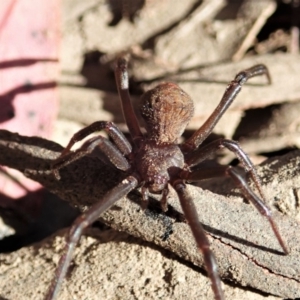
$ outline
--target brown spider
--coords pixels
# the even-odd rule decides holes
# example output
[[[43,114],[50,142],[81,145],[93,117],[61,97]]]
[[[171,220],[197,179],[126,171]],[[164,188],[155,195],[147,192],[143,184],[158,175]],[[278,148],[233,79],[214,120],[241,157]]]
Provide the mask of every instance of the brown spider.
[[[142,134],[130,100],[128,88],[128,80],[127,63],[124,58],[119,58],[116,65],[115,74],[125,120],[132,138],[132,146],[122,133],[112,122],[98,121],[82,129],[74,135],[67,146],[53,165],[53,173],[59,179],[58,170],[92,151],[97,147],[103,152],[115,167],[128,174],[126,178],[110,191],[97,203],[92,206],[75,220],[69,232],[65,252],[59,262],[55,277],[45,299],[54,299],[58,294],[59,288],[65,276],[73,254],[74,249],[80,238],[84,229],[98,219],[100,215],[108,209],[117,201],[137,187],[141,187],[142,198],[147,204],[148,192],[162,194],[161,201],[162,209],[166,211],[169,185],[177,192],[183,212],[192,232],[197,246],[203,255],[207,272],[212,284],[215,299],[222,300],[224,297],[215,259],[203,228],[199,221],[193,201],[186,187],[186,181],[196,181],[214,177],[230,176],[241,190],[243,194],[269,222],[275,235],[285,254],[289,253],[286,247],[268,208],[261,199],[265,199],[258,176],[252,163],[236,141],[225,139],[218,139],[202,147],[199,147],[212,131],[221,117],[240,91],[243,84],[251,77],[265,74],[270,84],[270,78],[267,68],[263,65],[254,66],[237,74],[235,78],[228,86],[218,106],[207,120],[187,141],[180,145],[176,143],[193,115],[194,106],[190,97],[174,83],[163,83],[142,95],[140,111],[146,123],[147,135]],[[197,165],[222,148],[227,148],[235,154],[242,164],[246,172],[252,179],[259,193],[260,198],[251,190],[240,171],[230,166],[221,166],[214,168],[196,169]],[[74,152],[69,151],[72,146],[93,132],[105,130],[113,141],[114,145],[107,139],[101,136],[91,138],[84,145]]]

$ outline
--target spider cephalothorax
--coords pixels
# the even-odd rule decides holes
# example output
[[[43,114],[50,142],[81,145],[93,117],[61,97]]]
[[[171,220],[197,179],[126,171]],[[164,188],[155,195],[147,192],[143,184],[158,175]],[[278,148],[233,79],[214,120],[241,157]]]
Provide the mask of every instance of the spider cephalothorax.
[[[267,68],[263,65],[257,65],[249,69],[240,72],[228,86],[219,104],[204,124],[186,141],[179,146],[178,141],[193,114],[194,108],[191,98],[174,83],[163,83],[143,95],[141,99],[141,114],[145,121],[147,133],[143,135],[132,107],[128,90],[128,77],[126,59],[119,58],[116,65],[115,74],[125,120],[132,138],[132,145],[112,122],[98,121],[84,128],[75,134],[61,155],[53,164],[53,172],[59,180],[59,169],[79,158],[91,152],[97,147],[105,154],[112,164],[122,172],[126,172],[127,177],[119,183],[98,202],[93,205],[83,214],[75,220],[69,232],[65,253],[61,259],[54,279],[46,298],[50,300],[56,297],[71,260],[74,249],[84,229],[98,219],[101,214],[108,209],[117,201],[137,187],[141,187],[143,201],[147,201],[149,192],[161,194],[162,209],[167,210],[167,197],[170,185],[176,191],[185,217],[194,237],[198,249],[202,252],[208,275],[211,281],[215,299],[220,300],[224,298],[216,263],[203,228],[199,221],[193,200],[186,186],[187,181],[197,181],[209,178],[227,176],[232,178],[243,194],[269,222],[277,239],[286,255],[288,252],[269,210],[264,201],[264,195],[259,178],[251,161],[241,148],[237,142],[226,139],[218,139],[204,146],[200,146],[212,131],[218,121],[235,98],[244,83],[253,76],[264,75],[270,80]],[[253,192],[238,169],[227,166],[206,169],[196,167],[221,148],[226,148],[234,153],[240,161],[246,172],[253,181],[258,192],[259,196]],[[100,130],[105,130],[110,137],[113,143],[99,135],[88,140],[84,145],[74,152],[70,151],[71,147],[78,141],[83,139],[91,133]]]

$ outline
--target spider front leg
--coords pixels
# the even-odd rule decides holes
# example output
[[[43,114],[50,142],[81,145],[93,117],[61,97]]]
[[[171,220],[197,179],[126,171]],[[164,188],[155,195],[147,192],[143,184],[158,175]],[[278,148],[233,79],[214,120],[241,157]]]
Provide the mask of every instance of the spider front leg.
[[[98,219],[100,215],[112,206],[112,205],[138,186],[138,182],[137,178],[133,176],[129,176],[120,183],[114,188],[105,195],[100,201],[96,203],[92,206],[85,212],[76,219],[70,229],[67,238],[67,243],[65,248],[64,253],[60,260],[53,280],[45,299],[48,300],[54,300],[58,295],[59,290],[63,280],[65,277],[73,255],[74,251],[79,240],[83,232],[83,230],[89,226]]]
[[[187,180],[201,180],[207,178],[223,176],[230,176],[241,190],[244,196],[254,205],[261,215],[267,218],[278,241],[285,254],[288,254],[288,250],[280,234],[271,214],[271,210],[267,206],[250,188],[245,180],[237,170],[228,166],[220,166],[215,171],[213,170],[209,172],[205,175],[205,171],[201,170],[192,171],[191,173],[183,172],[183,178]],[[225,139],[218,139],[201,148],[202,147],[186,155],[186,161],[189,167],[192,167],[198,164],[220,149],[224,148],[224,147],[235,154],[242,164],[245,170],[250,175],[261,197],[265,202],[265,197],[261,185],[260,180],[257,174],[254,166],[247,154],[243,151],[237,142]]]
[[[231,104],[241,90],[243,84],[249,79],[253,77],[262,75],[266,75],[269,85],[271,82],[271,78],[268,70],[265,65],[260,64],[252,67],[241,72],[237,74],[234,80],[228,85],[224,94],[220,102],[216,108],[204,124],[183,144],[183,149],[197,149],[202,143],[210,134],[222,116]]]
[[[119,95],[121,102],[123,115],[131,136],[134,143],[138,142],[143,136],[136,116],[134,112],[130,98],[129,91],[129,79],[127,67],[128,62],[124,57],[120,57],[116,62],[115,73],[115,77]]]
[[[218,273],[218,269],[216,261],[212,251],[211,251],[208,239],[203,228],[203,227],[199,221],[196,208],[191,197],[186,188],[186,185],[181,181],[177,181],[172,184],[179,197],[180,203],[184,213],[184,215],[189,225],[197,245],[198,249],[202,252],[207,272],[212,284],[212,287],[216,300],[224,300],[225,298],[221,286],[221,281]]]

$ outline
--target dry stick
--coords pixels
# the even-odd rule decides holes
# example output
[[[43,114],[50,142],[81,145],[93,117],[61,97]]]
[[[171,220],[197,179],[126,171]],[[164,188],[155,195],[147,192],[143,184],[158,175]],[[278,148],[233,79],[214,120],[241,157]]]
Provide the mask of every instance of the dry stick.
[[[274,213],[275,220],[290,249],[290,254],[286,256],[281,255],[280,248],[267,221],[258,214],[252,206],[241,201],[235,201],[233,197],[228,198],[197,187],[189,186],[189,191],[195,203],[201,222],[207,232],[210,243],[217,260],[221,277],[271,294],[286,298],[295,298],[300,297],[300,239],[299,235],[300,225],[293,219]],[[89,206],[96,201],[108,190],[119,182],[125,175],[108,167],[95,158],[85,157],[61,170],[61,180],[57,181],[49,170],[51,161],[58,156],[62,148],[53,142],[35,137],[26,137],[0,130],[0,164],[8,166],[26,172],[27,176],[41,183],[48,189],[73,205],[77,205],[81,210]],[[140,206],[141,197],[137,192],[133,192],[127,197],[119,201],[116,206],[102,215],[100,220],[114,228],[153,243],[167,249],[198,266],[203,267],[203,259],[196,249],[194,240],[187,225],[183,220],[178,200],[171,195],[169,202],[169,210],[165,216],[156,209],[156,201],[152,201],[154,209],[143,211]],[[275,187],[281,186],[282,191],[287,189],[286,184],[290,179],[283,176],[282,168],[287,168],[293,179],[299,177],[300,151],[296,151],[278,160],[265,166],[268,176],[272,172],[280,177],[280,181]],[[172,224],[173,233],[165,240],[161,239],[166,232],[167,223]],[[269,176],[264,179],[271,184],[273,177]],[[226,195],[231,191],[227,190]]]
[[[257,35],[265,23],[268,18],[273,14],[276,9],[276,5],[277,6],[275,2],[271,2],[261,13],[255,22],[245,38],[240,47],[234,55],[233,55],[232,59],[233,61],[237,61],[241,60],[245,53],[253,43],[254,40]]]
[[[299,28],[295,26],[294,25],[291,29],[291,35],[290,52],[293,54],[298,54],[299,52],[299,36],[300,36],[299,32]]]
[[[195,29],[195,26],[200,24],[213,18],[226,4],[227,3],[223,0],[205,0],[188,18],[182,21],[176,31],[174,36],[172,38],[178,39],[183,36],[188,35],[191,31]]]

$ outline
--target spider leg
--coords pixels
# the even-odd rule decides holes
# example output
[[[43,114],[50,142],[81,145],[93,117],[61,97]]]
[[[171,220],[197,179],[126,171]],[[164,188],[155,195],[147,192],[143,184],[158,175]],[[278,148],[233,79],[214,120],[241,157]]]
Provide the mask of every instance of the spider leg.
[[[189,175],[185,170],[182,174],[182,178],[189,180],[203,180],[201,179],[223,176],[230,176],[241,190],[243,194],[256,208],[261,214],[267,218],[277,239],[285,254],[288,254],[288,250],[282,238],[272,217],[270,210],[264,202],[258,197],[254,193],[241,175],[236,169],[229,166],[221,166],[216,168],[215,173],[213,169],[208,171],[206,170],[198,170],[192,171]],[[191,167],[199,163],[218,150],[225,147],[234,153],[242,163],[247,173],[249,173],[256,186],[257,187],[262,199],[265,200],[260,181],[254,166],[249,158],[240,147],[238,143],[234,141],[224,139],[220,139],[210,143],[204,147],[200,148],[193,152],[187,158],[187,164]]]
[[[105,130],[107,133],[112,139],[120,151],[125,155],[131,154],[132,148],[130,144],[126,138],[120,130],[114,123],[106,121],[97,121],[75,133],[69,142],[67,146],[62,152],[60,156],[60,157],[65,156],[68,152],[69,154],[70,150],[75,143],[82,140],[90,134],[98,131]]]
[[[185,160],[189,167],[192,167],[198,164],[208,158],[217,151],[226,147],[229,151],[233,152],[242,164],[245,170],[250,176],[254,182],[258,190],[261,197],[265,200],[265,196],[262,189],[260,180],[257,174],[254,166],[252,162],[246,153],[242,149],[238,143],[232,140],[224,139],[218,139],[214,141],[203,147],[201,147],[194,151],[187,154]]]
[[[133,176],[129,176],[120,183],[106,194],[101,200],[93,205],[86,211],[75,220],[72,226],[69,231],[68,235],[66,239],[67,243],[65,247],[64,253],[59,262],[58,265],[55,276],[52,282],[46,297],[45,300],[54,300],[58,295],[59,290],[63,280],[65,277],[73,255],[76,246],[83,232],[83,230],[89,226],[98,219],[100,215],[112,206],[115,202],[119,200],[126,195],[135,188],[137,187],[138,183],[137,178]]]
[[[228,166],[227,170],[227,174],[233,179],[236,184],[241,190],[246,198],[254,205],[261,215],[267,218],[277,239],[283,250],[285,254],[289,254],[289,251],[284,242],[274,221],[272,216],[271,211],[267,206],[260,198],[256,196],[240,173],[239,173],[237,169]]]
[[[120,57],[116,62],[115,73],[116,82],[121,102],[123,114],[130,133],[134,142],[136,142],[141,139],[143,135],[140,129],[138,121],[133,109],[129,93],[129,83],[127,67],[127,62],[124,57]]]
[[[224,113],[232,103],[241,89],[243,84],[250,78],[255,76],[266,75],[269,84],[271,83],[271,79],[268,70],[264,65],[260,64],[252,67],[241,72],[237,74],[234,80],[229,83],[223,96],[220,102],[216,108],[210,116],[202,126],[183,144],[183,149],[196,149],[208,136],[212,131]]]
[[[211,251],[208,239],[202,226],[199,221],[195,205],[194,204],[192,198],[188,192],[185,185],[182,181],[178,181],[172,184],[177,193],[186,219],[190,227],[198,248],[202,252],[207,272],[212,284],[212,287],[216,300],[225,300],[224,295],[221,286],[221,281],[218,273],[218,269],[216,261],[212,251]]]
[[[88,140],[78,149],[74,152],[72,152],[62,155],[56,159],[52,165],[52,170],[56,178],[60,180],[59,170],[74,161],[79,159],[84,156],[90,153],[97,147],[102,151],[113,165],[117,168],[124,171],[128,170],[131,167],[127,160],[119,150],[107,139],[101,136],[97,136]]]

